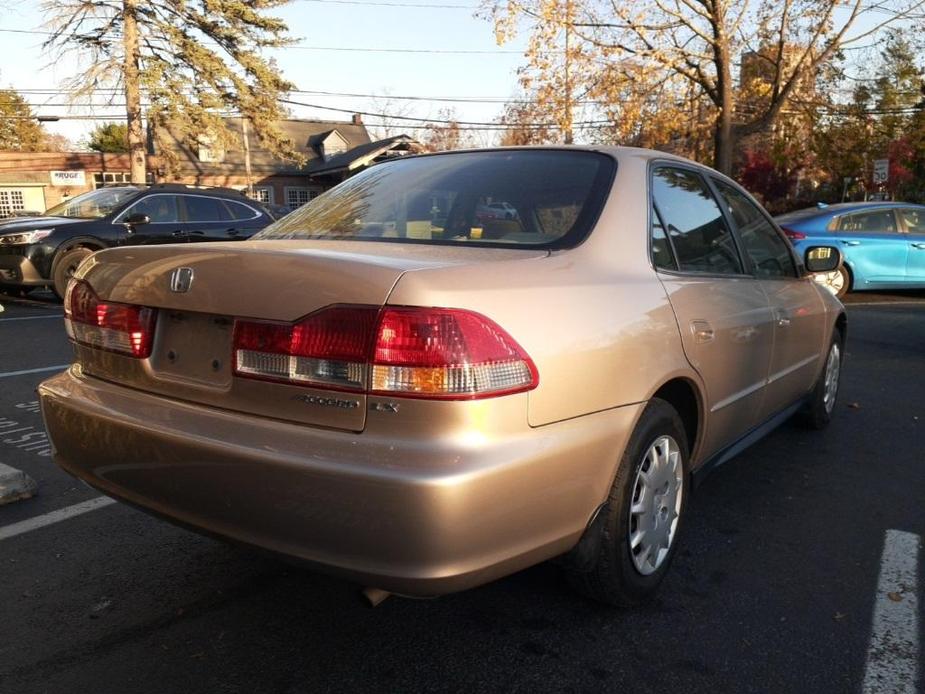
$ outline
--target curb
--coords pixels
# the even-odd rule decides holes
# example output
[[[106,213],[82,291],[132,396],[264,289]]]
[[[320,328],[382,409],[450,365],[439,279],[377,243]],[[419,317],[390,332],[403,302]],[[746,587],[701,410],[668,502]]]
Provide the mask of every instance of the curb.
[[[32,478],[22,471],[0,463],[0,505],[14,502],[18,500],[31,498],[37,491],[37,484]]]

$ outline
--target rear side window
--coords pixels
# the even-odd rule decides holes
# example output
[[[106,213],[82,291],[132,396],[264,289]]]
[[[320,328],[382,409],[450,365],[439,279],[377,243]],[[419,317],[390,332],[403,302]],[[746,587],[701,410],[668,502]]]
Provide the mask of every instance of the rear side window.
[[[796,267],[789,249],[789,244],[784,240],[762,212],[744,195],[739,191],[722,181],[714,179],[714,183],[735,224],[746,255],[752,263],[757,276],[769,278],[778,277],[797,277]]]
[[[904,223],[906,231],[910,233],[917,234],[925,233],[925,210],[914,208],[905,208],[898,211]]]
[[[846,215],[839,220],[838,231],[876,233],[893,233],[897,232],[896,221],[892,210],[879,210]]]
[[[130,207],[122,216],[125,217],[137,214],[144,214],[148,216],[151,223],[175,223],[179,220],[176,196],[170,195],[165,195],[160,194],[148,196],[139,201]]]
[[[185,195],[181,197],[185,210],[187,222],[217,222],[227,220],[228,216],[223,203],[220,199],[202,196],[191,196]]]
[[[733,237],[725,222],[721,211],[705,181],[699,174],[688,170],[671,167],[659,167],[653,172],[652,185],[653,201],[671,245],[680,271],[716,274],[744,274]]]
[[[608,196],[616,164],[609,156],[592,152],[557,150],[513,150],[455,153],[404,159],[376,165],[353,177],[260,232],[253,239],[347,239],[436,244],[563,248],[577,244],[590,232]]]
[[[223,204],[227,212],[226,219],[230,219],[236,221],[241,221],[255,218],[257,214],[253,209],[243,204],[228,200],[222,200]]]

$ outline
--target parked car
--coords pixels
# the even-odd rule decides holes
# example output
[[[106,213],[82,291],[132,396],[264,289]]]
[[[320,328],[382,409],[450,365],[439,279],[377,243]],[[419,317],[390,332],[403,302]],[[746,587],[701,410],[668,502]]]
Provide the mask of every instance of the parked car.
[[[817,429],[828,424],[836,402],[846,330],[844,306],[814,280],[767,213],[735,182],[694,162],[647,150],[578,147],[483,150],[400,158],[369,168],[245,242],[204,247],[156,246],[101,251],[73,277],[65,304],[67,329],[76,349],[75,366],[39,386],[42,409],[58,465],[104,492],[176,523],[293,558],[385,591],[428,596],[466,589],[562,554],[572,582],[589,596],[611,603],[637,602],[653,594],[677,550],[693,479],[730,458],[798,411]],[[480,198],[509,199],[520,212],[520,229],[492,234],[493,221],[465,232],[458,220],[472,220]],[[837,247],[818,247],[803,254],[809,271],[835,270],[840,258]],[[446,230],[431,226],[431,197],[451,199]]]
[[[840,298],[850,291],[884,289],[925,288],[925,206],[893,202],[835,204],[801,210],[777,217],[777,221],[799,252],[812,245],[837,245],[843,253],[844,263],[838,270],[820,275],[818,279]]]
[[[80,262],[96,251],[110,247],[186,242],[244,240],[274,221],[261,205],[230,189],[189,187],[184,185],[159,184],[150,186],[124,186],[100,188],[65,201],[38,216],[0,220],[0,289],[22,292],[48,285],[62,298],[68,281]]]
[[[520,218],[516,208],[507,202],[501,201],[495,201],[487,203],[478,204],[476,208],[476,217],[477,221],[482,222],[493,220],[515,220]]]

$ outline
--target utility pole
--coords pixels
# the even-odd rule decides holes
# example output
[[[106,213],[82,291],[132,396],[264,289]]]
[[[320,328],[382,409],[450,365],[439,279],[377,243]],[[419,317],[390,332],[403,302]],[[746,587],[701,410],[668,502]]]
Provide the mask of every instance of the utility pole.
[[[242,116],[241,121],[245,169],[247,192],[248,197],[254,198],[254,192],[251,165],[251,161],[248,132],[247,118]]]
[[[572,89],[570,79],[570,39],[572,23],[572,0],[566,0],[565,50],[564,65],[565,89],[565,96],[563,126],[565,144],[569,145],[573,144]]]
[[[146,184],[146,145],[143,129],[139,77],[140,52],[137,19],[138,0],[123,0],[123,10],[124,88],[126,103],[127,129],[131,171],[131,182],[137,184]]]

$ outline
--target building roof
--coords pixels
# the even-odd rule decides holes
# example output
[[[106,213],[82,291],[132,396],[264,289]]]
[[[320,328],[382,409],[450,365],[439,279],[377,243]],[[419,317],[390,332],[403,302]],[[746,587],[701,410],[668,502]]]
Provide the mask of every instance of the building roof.
[[[278,122],[282,133],[306,159],[306,165],[302,167],[282,161],[260,146],[259,140],[250,128],[248,140],[250,147],[251,170],[255,175],[266,174],[304,173],[312,168],[315,162],[324,163],[320,145],[335,132],[345,141],[348,149],[370,143],[370,138],[365,126],[360,122],[323,121],[288,119]],[[169,148],[179,154],[179,172],[208,174],[244,172],[244,146],[226,147],[221,162],[204,162],[199,159],[199,152],[180,137],[168,131],[166,138]],[[242,118],[227,118],[226,122],[230,130],[238,134],[242,133]]]
[[[395,156],[420,151],[420,145],[409,136],[403,134],[376,141],[361,144],[334,156],[326,161],[319,159],[312,161],[305,169],[310,174],[329,174],[341,171],[349,171],[367,165],[383,155],[391,154]]]

